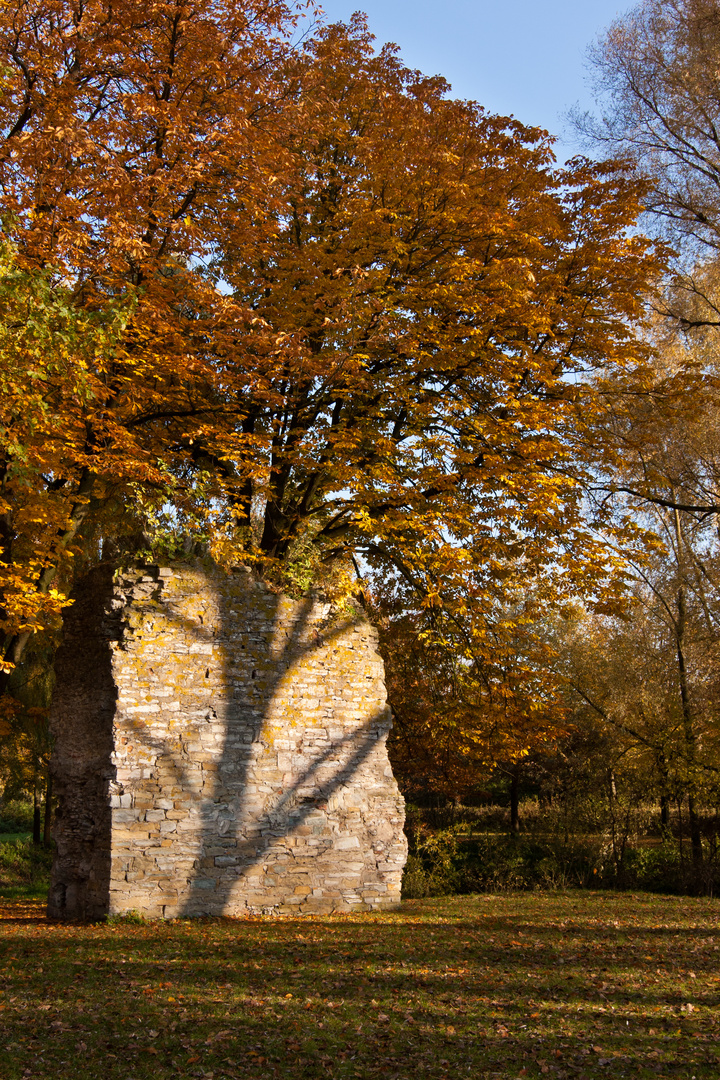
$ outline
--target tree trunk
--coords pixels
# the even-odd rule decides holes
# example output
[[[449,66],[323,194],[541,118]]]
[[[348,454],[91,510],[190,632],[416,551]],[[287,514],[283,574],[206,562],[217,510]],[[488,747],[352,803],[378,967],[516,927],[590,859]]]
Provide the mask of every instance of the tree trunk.
[[[661,833],[663,837],[667,836],[669,829],[669,800],[666,794],[661,794],[660,799],[660,819]]]
[[[691,847],[693,864],[696,868],[701,865],[703,859],[701,829],[693,795],[689,793],[688,798],[688,812]]]
[[[510,830],[513,835],[518,835],[520,830],[519,821],[519,777],[520,769],[519,765],[515,765],[511,774],[510,797]]]
[[[687,761],[689,766],[691,790],[688,794],[688,811],[692,858],[693,864],[696,869],[702,864],[702,840],[692,787],[696,762],[697,737],[694,727],[685,654],[685,633],[687,618],[685,588],[681,577],[677,592],[676,651],[678,665],[679,683]],[[675,526],[678,549],[678,564],[681,574],[683,570],[682,559],[683,539],[681,529],[679,512],[675,509]]]
[[[45,796],[43,843],[46,848],[50,846],[51,840],[52,810],[52,776],[48,773]]]
[[[41,814],[36,780],[33,791],[33,844],[37,846],[41,845]]]
[[[661,747],[658,751],[657,765],[660,776],[660,783],[661,787],[659,799],[660,811],[660,826],[661,836],[663,840],[667,839],[670,834],[670,799],[668,794],[669,784],[668,768],[667,766],[664,748]]]

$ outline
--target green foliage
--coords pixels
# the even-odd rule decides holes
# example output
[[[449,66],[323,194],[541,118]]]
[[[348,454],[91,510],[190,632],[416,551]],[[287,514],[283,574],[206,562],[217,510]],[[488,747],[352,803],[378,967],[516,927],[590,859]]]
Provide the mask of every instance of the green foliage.
[[[34,845],[31,838],[10,840],[0,844],[0,896],[7,898],[18,897],[46,897],[49,886],[49,880],[52,861],[52,852],[42,846]]]
[[[106,920],[108,925],[115,926],[121,926],[125,925],[134,926],[140,926],[145,925],[147,921],[144,915],[135,908],[121,914],[112,915]]]
[[[463,826],[459,825],[435,832],[424,832],[416,838],[404,872],[402,889],[404,898],[419,898],[448,895],[467,892],[465,875],[466,853],[461,844]]]
[[[0,833],[21,833],[31,831],[33,826],[33,805],[31,801],[20,799],[6,800],[0,806]]]
[[[664,836],[654,835],[648,824],[650,813],[642,806],[620,844],[612,822],[603,822],[590,795],[585,806],[573,804],[572,829],[564,806],[540,809],[530,800],[520,807],[524,830],[520,835],[507,834],[507,812],[501,807],[480,808],[454,807],[441,811],[424,811],[412,806],[408,815],[410,852],[403,880],[403,897],[410,899],[513,890],[588,888],[641,890],[660,893],[717,895],[720,891],[720,855],[709,827],[700,868],[693,864],[689,843],[678,834],[676,821]]]
[[[481,892],[500,892],[513,889],[554,889],[578,886],[585,887],[603,882],[602,875],[598,878],[598,865],[602,863],[601,848],[597,841],[570,838],[566,841],[552,837],[542,840],[526,837],[471,832],[466,825],[459,824],[452,827],[423,835],[414,842],[403,880],[403,897],[410,898],[450,895],[466,895]]]
[[[706,842],[703,846],[703,862],[699,867],[693,864],[687,840],[683,843],[676,837],[668,837],[661,842],[628,847],[618,876],[623,888],[682,895],[704,895],[717,896],[720,892],[720,866],[716,850]]]

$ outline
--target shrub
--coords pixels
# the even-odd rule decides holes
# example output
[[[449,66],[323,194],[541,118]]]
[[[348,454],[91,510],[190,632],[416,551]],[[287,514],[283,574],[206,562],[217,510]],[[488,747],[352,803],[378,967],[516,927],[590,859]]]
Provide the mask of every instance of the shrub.
[[[596,885],[603,882],[603,864],[600,843],[571,837],[564,840],[554,837],[546,838],[471,833],[464,823],[444,829],[429,832],[416,828],[411,835],[411,847],[403,881],[403,897],[412,898],[516,889],[555,888]]]
[[[0,844],[0,894],[5,897],[42,894],[47,892],[52,861],[52,852],[41,846],[34,845],[29,838],[8,841]]]
[[[143,913],[135,909],[131,909],[125,912],[112,915],[106,919],[108,925],[145,925],[147,921]]]
[[[33,825],[33,804],[29,801],[17,799],[5,802],[0,805],[0,833],[19,833],[32,831]]]
[[[424,831],[419,833],[414,837],[405,870],[402,889],[403,897],[410,898],[450,895],[466,891],[463,887],[463,856],[460,833],[463,826],[452,827],[434,832]]]

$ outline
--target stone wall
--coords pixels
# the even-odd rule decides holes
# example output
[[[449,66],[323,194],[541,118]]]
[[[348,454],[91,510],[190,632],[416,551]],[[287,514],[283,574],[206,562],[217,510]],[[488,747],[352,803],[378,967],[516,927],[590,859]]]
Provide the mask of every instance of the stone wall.
[[[272,592],[244,570],[227,575],[207,563],[117,571],[100,565],[80,584],[66,618],[51,719],[54,740],[53,775],[58,804],[49,914],[61,918],[94,918],[135,909],[150,917],[237,914],[248,911],[317,912],[386,907],[398,902],[406,850],[403,801],[391,772],[385,744],[391,721],[374,631],[359,614],[338,614],[318,598],[295,601]]]

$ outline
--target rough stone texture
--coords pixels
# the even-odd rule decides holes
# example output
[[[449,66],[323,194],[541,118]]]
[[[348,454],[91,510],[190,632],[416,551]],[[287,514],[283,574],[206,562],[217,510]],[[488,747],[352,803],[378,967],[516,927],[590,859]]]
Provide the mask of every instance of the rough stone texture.
[[[244,570],[228,574],[201,563],[116,571],[102,564],[84,580],[66,617],[63,643],[56,661],[57,684],[51,721],[55,742],[53,770],[58,809],[49,914],[61,918],[94,918],[135,909],[150,917],[238,914],[249,910],[319,912],[390,906],[398,902],[405,858],[404,805],[391,771],[385,744],[391,720],[374,630],[359,615],[338,615],[316,597],[298,602],[273,593]]]

